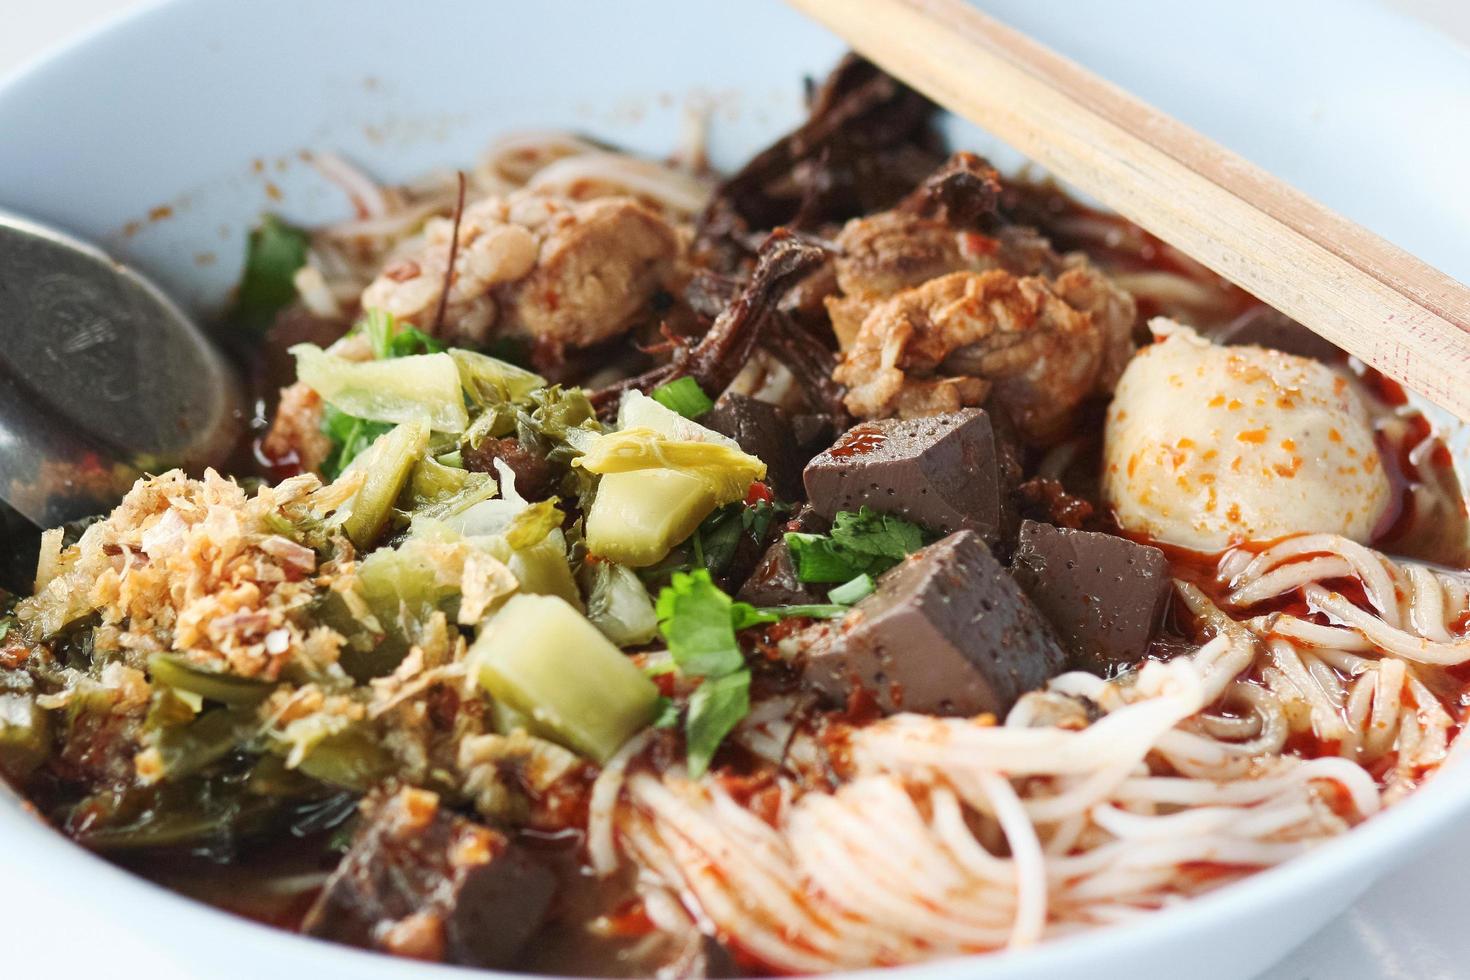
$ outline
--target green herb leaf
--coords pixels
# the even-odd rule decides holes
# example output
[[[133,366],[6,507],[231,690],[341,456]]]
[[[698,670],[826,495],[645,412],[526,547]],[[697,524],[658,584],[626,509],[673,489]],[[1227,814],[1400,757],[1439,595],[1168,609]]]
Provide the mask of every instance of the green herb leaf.
[[[694,378],[686,376],[656,387],[650,392],[650,396],[660,404],[688,419],[694,420],[705,414],[713,408],[714,403],[702,389]]]
[[[380,436],[394,427],[387,423],[372,422],[352,416],[326,405],[323,412],[322,429],[332,440],[336,448],[323,464],[323,473],[328,481],[336,479],[359,454],[365,450]]]
[[[749,627],[771,623],[779,621],[780,615],[768,609],[761,609],[744,602],[733,602],[731,608],[732,624],[734,629],[738,631]]]
[[[749,713],[749,691],[751,676],[749,670],[744,669],[723,676],[705,679],[691,696],[685,732],[688,771],[692,778],[699,778],[707,771],[714,754],[724,738]]]
[[[678,723],[680,715],[680,708],[674,700],[665,696],[659,696],[655,716],[652,727],[660,729],[674,728]]]
[[[793,558],[799,580],[810,583],[845,583],[862,575],[876,576],[892,567],[909,554],[922,548],[925,542],[924,533],[918,526],[890,515],[878,514],[865,507],[858,512],[838,512],[829,535],[786,533],[785,540]]]
[[[420,354],[445,352],[447,347],[410,324],[399,324],[391,314],[383,310],[374,308],[367,311],[360,328],[368,339],[375,358],[381,360]]]
[[[794,618],[835,619],[846,615],[850,609],[848,605],[828,604],[805,604],[801,605],[785,605],[759,608],[754,611],[760,618],[757,622],[774,622],[781,619]]]
[[[835,588],[829,590],[828,596],[832,603],[843,605],[851,605],[872,594],[876,588],[876,583],[871,575],[864,573]]]
[[[660,628],[675,662],[683,673],[693,676],[721,676],[744,668],[744,658],[736,640],[732,599],[714,584],[707,570],[701,568],[689,573],[675,573],[669,586],[660,591],[656,607]]]
[[[916,525],[890,515],[877,513],[863,506],[858,512],[843,511],[835,516],[830,537],[840,547],[863,554],[889,559],[894,563],[924,546],[924,532]]]
[[[787,531],[784,540],[791,554],[798,578],[805,583],[842,583],[868,571],[873,564],[871,557],[849,553],[835,545],[831,539],[823,535]]]
[[[266,215],[249,236],[244,270],[237,294],[235,306],[230,319],[249,332],[262,333],[269,328],[277,312],[296,297],[294,275],[306,262],[309,239],[307,233],[289,225],[272,215]]]

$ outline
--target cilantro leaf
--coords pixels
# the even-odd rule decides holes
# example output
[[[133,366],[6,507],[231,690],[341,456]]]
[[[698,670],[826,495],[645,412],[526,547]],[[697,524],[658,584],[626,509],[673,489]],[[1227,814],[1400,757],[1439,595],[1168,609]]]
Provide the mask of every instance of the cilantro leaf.
[[[693,377],[685,376],[656,387],[648,394],[658,403],[688,419],[694,420],[705,414],[713,408],[714,403]]]
[[[670,585],[660,591],[656,611],[673,660],[682,674],[704,678],[690,697],[685,727],[687,761],[690,775],[697,778],[706,771],[721,741],[748,713],[751,675],[735,635],[737,629],[776,620],[780,617],[742,602],[735,602],[714,584],[707,569],[700,568],[690,573],[675,572]]]
[[[661,729],[672,728],[678,724],[680,712],[679,706],[674,700],[666,696],[660,695],[657,704],[654,720],[651,724],[652,728]]]
[[[749,712],[749,691],[751,676],[747,668],[718,677],[707,677],[691,695],[686,726],[686,746],[688,770],[691,778],[699,778],[707,771],[714,754],[725,737]]]
[[[824,535],[791,532],[786,534],[785,541],[792,555],[799,580],[810,583],[845,583],[862,575],[876,576],[892,567],[909,554],[922,548],[925,542],[924,532],[918,526],[891,515],[879,514],[864,507],[858,512],[843,511],[836,514],[830,534]]]
[[[840,547],[863,554],[891,560],[895,563],[924,546],[924,533],[919,526],[890,515],[877,513],[863,506],[858,512],[843,511],[835,516],[830,534],[831,539]]]
[[[368,421],[342,412],[326,404],[323,415],[322,429],[332,440],[336,448],[323,464],[323,472],[328,480],[334,479],[342,473],[352,461],[381,435],[393,428],[391,424]]]
[[[660,628],[673,658],[682,673],[694,676],[720,676],[742,669],[744,658],[735,636],[733,603],[729,596],[715,586],[707,570],[701,568],[689,573],[674,573],[669,586],[660,591],[656,607]]]
[[[799,580],[808,583],[840,583],[867,572],[874,565],[871,556],[850,553],[840,548],[828,536],[796,532],[787,532],[784,539],[792,557]]]
[[[375,308],[367,311],[360,328],[367,338],[376,359],[389,359],[419,354],[439,353],[447,350],[445,346],[411,324],[401,324],[388,312]]]
[[[369,421],[347,414],[328,404],[323,414],[322,431],[332,439],[335,449],[321,467],[327,479],[335,479],[364,450],[379,436],[392,428],[391,424]],[[412,325],[398,323],[392,315],[380,309],[370,309],[359,323],[359,328],[368,340],[376,359],[388,359],[424,353],[439,353],[447,348]]]
[[[277,312],[296,298],[294,276],[306,263],[309,239],[307,233],[286,223],[272,215],[266,215],[248,237],[245,265],[230,320],[252,333],[262,333],[270,327]]]

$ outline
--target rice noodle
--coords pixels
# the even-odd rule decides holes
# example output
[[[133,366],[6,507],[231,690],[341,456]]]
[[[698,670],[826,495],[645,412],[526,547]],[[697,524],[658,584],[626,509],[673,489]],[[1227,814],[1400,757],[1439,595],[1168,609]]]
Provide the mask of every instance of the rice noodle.
[[[1221,689],[1261,710],[1254,737],[1282,740],[1280,711],[1265,706],[1266,691],[1242,692],[1255,640],[1236,631],[1168,663],[1151,663],[1114,683],[1063,674],[1044,692],[1023,697],[1005,723],[898,714],[851,732],[847,748],[852,773],[832,792],[805,790],[786,776],[774,824],[738,804],[714,776],[691,782],[682,772],[629,775],[615,816],[624,852],[648,879],[680,896],[690,916],[729,936],[773,970],[815,972],[1017,946],[1132,914],[1290,858],[1379,809],[1379,788],[1362,766],[1346,759],[1278,756],[1185,730]],[[1035,724],[1062,705],[1040,708],[1035,699],[1075,696],[1081,689],[1107,714],[1079,731]],[[1203,861],[1221,871],[1204,877],[1190,870]],[[1198,771],[1180,775],[1179,759],[1191,762]],[[1346,799],[1342,813],[1328,803]]]

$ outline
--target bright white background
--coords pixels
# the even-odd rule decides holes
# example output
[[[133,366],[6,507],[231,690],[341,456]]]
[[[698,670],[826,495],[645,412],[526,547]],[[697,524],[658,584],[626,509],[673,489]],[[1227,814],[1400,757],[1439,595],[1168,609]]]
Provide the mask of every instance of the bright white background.
[[[1354,908],[1289,957],[1262,980],[1318,980],[1322,978],[1363,978],[1367,980],[1452,980],[1470,976],[1470,931],[1465,918],[1470,905],[1470,830],[1443,844],[1436,853],[1384,880]],[[167,980],[180,976],[150,957],[148,937],[118,933],[105,922],[73,922],[62,908],[57,910],[55,934],[0,932],[0,976],[16,978],[102,976],[126,980],[136,976]],[[0,76],[36,54],[39,50],[136,4],[138,0],[0,0]],[[1384,0],[1392,5],[1421,16],[1470,45],[1470,0]],[[24,901],[25,897],[10,895],[5,901]]]

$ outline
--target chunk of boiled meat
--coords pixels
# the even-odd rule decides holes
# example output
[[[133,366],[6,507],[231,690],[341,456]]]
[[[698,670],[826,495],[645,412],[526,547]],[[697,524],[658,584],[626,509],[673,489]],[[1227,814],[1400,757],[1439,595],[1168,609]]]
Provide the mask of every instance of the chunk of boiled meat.
[[[725,392],[716,402],[713,408],[699,420],[701,424],[734,440],[744,452],[757,457],[767,465],[767,480],[781,500],[790,501],[800,499],[802,495],[802,466],[805,461],[800,456],[790,417],[784,409],[767,401],[736,392]]]
[[[1018,546],[1012,562],[1012,575],[1050,623],[1078,667],[1106,675],[1123,666],[1137,662],[1144,653],[1161,622],[1173,586],[1166,557],[1160,549],[1104,533],[1061,528],[1029,520],[1022,523]]]
[[[809,505],[804,505],[781,529],[783,533],[769,546],[753,571],[741,587],[736,597],[741,601],[757,606],[773,606],[823,603],[827,601],[826,593],[830,586],[802,582],[798,577],[794,559],[784,539],[784,532],[824,533],[830,525]]]
[[[976,533],[963,529],[923,549],[884,575],[874,593],[857,604],[841,622],[812,627],[803,670],[804,681],[835,702],[845,703],[856,690],[867,693],[884,713],[907,711],[929,714],[966,716],[986,712],[1003,715],[1023,693],[1037,688],[1063,669],[1067,657],[1038,611]]]
[[[356,946],[423,959],[448,961],[486,968],[507,967],[544,921],[555,890],[555,875],[498,832],[441,809],[437,794],[412,788],[366,800],[362,822],[348,851],[301,924],[304,933]]]
[[[808,464],[803,474],[808,498],[821,514],[831,520],[839,511],[855,511],[863,506],[909,520],[939,535],[965,529],[974,531],[989,544],[999,543],[1015,525],[1010,495],[1016,477],[1014,457],[988,412],[975,408],[924,418],[883,420],[859,423]]]

